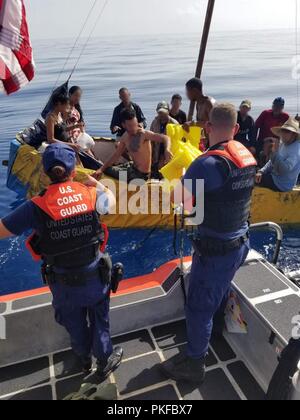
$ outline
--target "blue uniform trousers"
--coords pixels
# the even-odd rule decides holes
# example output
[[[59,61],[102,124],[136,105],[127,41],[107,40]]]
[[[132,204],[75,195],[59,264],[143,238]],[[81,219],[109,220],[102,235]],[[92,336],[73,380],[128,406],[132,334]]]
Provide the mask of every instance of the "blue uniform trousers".
[[[237,271],[244,263],[249,252],[250,247],[248,243],[240,248],[224,256],[214,257],[205,257],[194,254],[187,301],[186,308],[186,314],[188,341],[188,356],[192,358],[199,359],[205,357],[208,352],[209,344],[212,332],[214,316],[222,305],[224,301],[229,295],[232,281]]]
[[[109,293],[109,287],[102,284],[100,278],[96,278],[88,281],[86,285],[81,287],[70,287],[60,283],[56,283],[50,286],[51,291],[53,295],[53,306],[55,310],[55,317],[57,322],[67,330],[71,338],[71,343],[73,351],[80,357],[88,357],[92,355],[99,360],[106,362],[112,353],[113,349],[110,334],[109,311],[110,302]]]

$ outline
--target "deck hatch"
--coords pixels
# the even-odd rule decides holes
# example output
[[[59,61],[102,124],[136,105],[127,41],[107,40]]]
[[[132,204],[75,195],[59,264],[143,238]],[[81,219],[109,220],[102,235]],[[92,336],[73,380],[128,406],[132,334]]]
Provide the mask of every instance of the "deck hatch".
[[[288,285],[278,277],[279,273],[280,272],[276,272],[277,276],[265,265],[259,262],[257,264],[253,264],[245,265],[237,274],[234,280],[234,283],[239,290],[249,299],[253,299],[259,297],[271,294],[289,289]]]
[[[299,316],[300,312],[300,297],[296,295],[289,295],[291,296],[284,297],[257,305],[256,308],[266,321],[271,324],[275,333],[279,333],[285,340],[289,341],[292,335],[293,329],[297,323],[293,321],[294,317]]]

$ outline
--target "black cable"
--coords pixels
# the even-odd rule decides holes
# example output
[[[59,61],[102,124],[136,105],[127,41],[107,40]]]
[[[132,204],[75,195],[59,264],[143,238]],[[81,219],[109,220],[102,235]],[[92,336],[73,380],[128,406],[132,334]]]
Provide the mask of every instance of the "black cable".
[[[62,69],[58,76],[53,90],[55,90],[59,80],[60,80],[61,76],[65,70],[68,63],[82,35],[95,7],[99,0],[94,0],[94,2],[88,14],[74,43],[73,47],[72,47],[68,56],[66,59]]]
[[[105,0],[105,1],[97,17],[94,25],[86,41],[83,46],[78,58],[72,70],[68,79],[69,82],[71,79],[80,61],[93,34],[98,24],[101,19],[106,8],[108,4],[109,0]]]

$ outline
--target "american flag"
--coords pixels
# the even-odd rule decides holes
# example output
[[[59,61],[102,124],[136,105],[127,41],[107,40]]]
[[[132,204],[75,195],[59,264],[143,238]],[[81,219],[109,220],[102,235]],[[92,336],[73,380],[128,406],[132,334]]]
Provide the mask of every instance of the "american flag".
[[[23,0],[0,0],[0,90],[10,94],[17,91],[34,78],[34,64],[32,54],[32,48],[30,42],[25,8]]]

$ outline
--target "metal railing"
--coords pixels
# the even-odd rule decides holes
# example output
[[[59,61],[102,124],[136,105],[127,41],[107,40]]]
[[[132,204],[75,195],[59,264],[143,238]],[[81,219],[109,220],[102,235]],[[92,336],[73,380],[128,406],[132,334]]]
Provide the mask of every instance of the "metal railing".
[[[283,238],[284,236],[282,228],[277,224],[272,222],[266,222],[262,223],[254,224],[250,226],[250,230],[268,229],[269,230],[275,231],[276,235],[276,245],[272,261],[271,260],[272,264],[277,265],[281,249]]]

